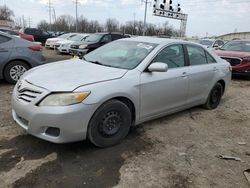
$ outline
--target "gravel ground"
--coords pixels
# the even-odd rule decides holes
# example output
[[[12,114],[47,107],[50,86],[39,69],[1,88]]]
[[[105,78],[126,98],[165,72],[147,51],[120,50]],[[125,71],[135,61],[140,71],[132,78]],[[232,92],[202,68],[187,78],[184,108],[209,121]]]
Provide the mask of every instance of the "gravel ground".
[[[232,84],[218,109],[210,111],[198,107],[146,123],[132,130],[130,134],[122,144],[106,149],[96,148],[87,141],[70,144],[58,145],[43,141],[28,135],[14,123],[11,117],[10,97],[13,87],[0,79],[0,187],[75,187],[154,187],[186,188],[193,187],[246,188],[250,186],[243,175],[243,171],[250,168],[250,81],[242,79],[234,79]],[[56,55],[53,51],[43,50],[48,62],[70,58],[70,56]],[[218,155],[228,155],[238,157],[243,161],[236,161],[220,159]]]

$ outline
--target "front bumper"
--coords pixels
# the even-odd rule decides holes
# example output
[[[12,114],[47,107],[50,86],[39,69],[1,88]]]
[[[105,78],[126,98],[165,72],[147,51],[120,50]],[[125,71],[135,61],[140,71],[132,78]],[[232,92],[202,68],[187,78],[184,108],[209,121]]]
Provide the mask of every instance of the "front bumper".
[[[69,53],[69,49],[67,48],[62,47],[58,47],[57,50],[58,52],[63,53]]]
[[[12,115],[14,120],[24,129],[30,134],[39,138],[55,143],[66,143],[78,141],[85,140],[87,136],[87,128],[90,120],[98,105],[87,105],[82,103],[74,105],[61,107],[40,107],[36,105],[39,99],[36,98],[37,101],[33,101],[28,103],[17,98],[16,86],[12,97]],[[56,136],[51,134],[48,134],[48,130],[52,128],[59,130],[59,135]],[[47,91],[43,92],[45,96],[49,93]],[[39,97],[37,98],[43,98],[44,96]]]
[[[82,56],[87,54],[88,50],[89,49],[72,49],[72,47],[69,51],[71,55],[75,55]]]
[[[250,76],[250,70],[248,71],[237,71],[233,70],[232,73],[234,75],[238,75],[241,76],[239,75],[246,76]]]

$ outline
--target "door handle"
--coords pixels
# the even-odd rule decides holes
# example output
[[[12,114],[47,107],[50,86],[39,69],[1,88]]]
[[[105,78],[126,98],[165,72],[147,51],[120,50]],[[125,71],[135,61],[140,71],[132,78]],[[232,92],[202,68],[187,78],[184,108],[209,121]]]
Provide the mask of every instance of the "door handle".
[[[181,77],[185,78],[186,77],[188,76],[187,72],[183,72]]]
[[[214,67],[213,70],[214,71],[216,72],[218,70],[217,67]]]

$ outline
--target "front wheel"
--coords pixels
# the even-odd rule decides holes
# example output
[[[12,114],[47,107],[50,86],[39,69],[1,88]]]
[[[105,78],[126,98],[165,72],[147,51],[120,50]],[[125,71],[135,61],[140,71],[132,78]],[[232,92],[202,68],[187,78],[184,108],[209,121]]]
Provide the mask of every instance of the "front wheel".
[[[204,106],[205,108],[210,110],[215,109],[217,108],[220,103],[223,93],[223,88],[221,84],[220,83],[216,83],[214,87],[212,89],[208,97],[207,101]]]
[[[19,61],[14,61],[10,63],[5,67],[4,72],[4,77],[6,81],[12,84],[15,84],[20,78],[29,68],[29,67],[26,63]]]
[[[88,137],[93,144],[99,147],[107,147],[120,143],[127,135],[129,131],[132,121],[130,108],[125,104],[118,100],[112,100],[105,103],[96,111],[91,120],[89,124],[88,133]]]

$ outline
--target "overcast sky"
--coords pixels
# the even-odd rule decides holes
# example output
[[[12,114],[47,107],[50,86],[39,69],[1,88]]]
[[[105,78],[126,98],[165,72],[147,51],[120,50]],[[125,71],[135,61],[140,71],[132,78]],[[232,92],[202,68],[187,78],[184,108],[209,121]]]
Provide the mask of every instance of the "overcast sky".
[[[173,0],[174,4],[180,3],[183,12],[188,14],[187,35],[192,36],[196,35],[201,36],[205,36],[207,32],[209,36],[214,35],[218,35],[236,31],[240,32],[243,31],[250,31],[250,18],[249,14],[250,8],[250,0]],[[144,12],[144,4],[139,0],[79,0],[81,3],[79,7],[79,14],[89,19],[97,20],[104,24],[106,18],[116,18],[120,23],[135,19],[134,18],[134,13],[136,13],[136,20],[143,20]],[[48,0],[0,0],[1,5],[4,3],[15,12],[15,16],[18,17],[24,15],[25,18],[31,17],[32,22],[32,26],[36,26],[39,21],[43,19],[49,21]],[[75,17],[75,8],[73,0],[52,0],[52,5],[56,11],[57,16],[63,14],[69,14]],[[154,0],[151,0],[152,4],[149,7],[147,17],[149,22],[159,24],[167,20],[172,25],[176,28],[179,28],[180,22],[175,20],[152,16],[152,8]]]

